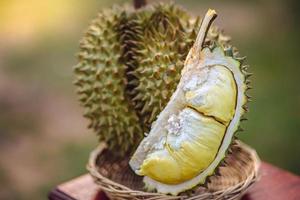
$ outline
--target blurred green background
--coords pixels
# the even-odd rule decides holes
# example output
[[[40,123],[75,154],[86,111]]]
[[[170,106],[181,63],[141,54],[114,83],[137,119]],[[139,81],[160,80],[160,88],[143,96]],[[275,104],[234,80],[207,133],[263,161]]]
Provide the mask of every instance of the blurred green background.
[[[87,122],[82,116],[82,110],[79,106],[72,83],[72,67],[76,62],[74,55],[78,49],[78,41],[81,37],[89,22],[99,10],[115,3],[131,3],[131,1],[111,0],[87,0],[83,1],[75,0],[1,0],[0,5],[0,142],[0,199],[45,199],[48,191],[60,182],[70,179],[86,172],[85,167],[89,153],[97,144],[97,137],[86,129]],[[262,159],[300,175],[300,78],[300,67],[298,63],[300,50],[299,5],[297,1],[263,0],[244,1],[232,0],[221,1],[207,0],[175,0],[194,14],[203,15],[208,8],[214,8],[220,13],[216,23],[232,36],[234,45],[238,47],[243,55],[247,55],[251,70],[255,74],[252,79],[254,89],[251,93],[254,101],[250,104],[249,122],[244,123],[245,132],[240,134],[242,140],[256,148]]]

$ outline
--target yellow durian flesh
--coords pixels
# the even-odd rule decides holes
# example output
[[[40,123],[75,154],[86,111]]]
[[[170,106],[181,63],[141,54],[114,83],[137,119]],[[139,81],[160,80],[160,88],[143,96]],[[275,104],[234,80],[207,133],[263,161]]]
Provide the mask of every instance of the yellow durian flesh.
[[[222,140],[226,127],[212,118],[206,117],[202,115],[190,108],[185,108],[180,114],[182,117],[182,128],[178,134],[179,135],[172,134],[168,134],[166,139],[165,148],[149,155],[142,165],[139,173],[160,182],[170,184],[177,184],[190,179],[197,175],[211,163],[215,156]]]
[[[235,111],[236,97],[236,84],[233,77],[232,72],[223,66],[217,65],[218,66],[208,67],[200,71],[200,73],[193,74],[190,81],[186,85],[184,89],[186,90],[185,97],[188,105],[194,108],[205,115],[214,117],[215,119],[223,123],[227,124],[231,120],[233,116]],[[201,87],[198,86],[201,85]]]
[[[149,154],[143,163],[138,174],[146,176],[160,182],[170,184],[177,184],[190,179],[194,177],[208,167],[215,157],[221,144],[222,140],[226,130],[226,126],[232,118],[235,110],[236,92],[236,86],[231,72],[227,68],[217,65],[215,66],[201,69],[200,73],[194,73],[185,84],[185,98],[187,102],[187,107],[182,110],[179,114],[170,116],[166,130],[167,132],[163,150]]]

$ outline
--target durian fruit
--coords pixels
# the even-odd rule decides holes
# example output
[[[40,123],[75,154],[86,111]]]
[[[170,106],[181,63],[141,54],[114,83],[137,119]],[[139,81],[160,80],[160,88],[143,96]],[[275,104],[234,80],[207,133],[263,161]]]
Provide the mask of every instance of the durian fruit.
[[[127,8],[111,8],[100,12],[97,18],[93,20],[80,44],[79,60],[74,69],[75,75],[75,82],[81,103],[85,110],[85,115],[90,121],[90,126],[99,136],[99,141],[105,141],[113,155],[131,155],[143,137],[144,132],[148,132],[152,123],[168,102],[180,79],[180,72],[184,65],[184,60],[189,49],[195,40],[197,31],[199,27],[199,20],[193,18],[181,8],[173,4],[161,4],[134,11]],[[229,38],[224,36],[218,28],[210,28],[205,43],[209,45],[216,41],[223,45],[228,44]]]
[[[105,10],[99,13],[96,19],[92,22],[80,43],[80,52],[78,55],[79,61],[74,69],[76,77],[75,83],[80,100],[85,109],[85,117],[90,118],[90,123],[89,127],[99,134],[99,141],[105,141],[108,145],[109,149],[116,155],[123,155],[135,148],[135,145],[141,140],[143,133],[137,114],[132,112],[133,108],[130,99],[125,95],[125,91],[127,83],[126,75],[127,66],[123,63],[121,58],[122,50],[121,44],[119,41],[119,34],[120,20],[123,14],[121,8],[114,8]]]
[[[246,91],[247,89],[247,77],[240,61],[236,56],[237,54],[232,48],[217,42],[213,43],[209,46],[205,46],[205,39],[210,26],[216,15],[215,10],[209,10],[203,20],[196,40],[187,57],[181,72],[181,77],[176,89],[169,101],[152,126],[148,136],[143,139],[130,161],[131,168],[139,175],[144,176],[144,183],[149,190],[156,190],[161,193],[168,193],[174,195],[187,190],[191,189],[199,184],[204,184],[209,176],[215,173],[216,169],[221,163],[230,147],[242,116],[245,112],[245,105],[247,101]]]

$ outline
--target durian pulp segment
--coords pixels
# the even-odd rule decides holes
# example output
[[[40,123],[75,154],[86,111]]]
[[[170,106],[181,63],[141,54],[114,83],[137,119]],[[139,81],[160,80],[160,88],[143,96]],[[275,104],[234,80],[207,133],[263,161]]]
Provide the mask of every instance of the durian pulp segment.
[[[185,98],[187,105],[183,110],[180,110],[178,114],[174,114],[169,117],[167,124],[162,130],[166,136],[165,141],[162,148],[149,154],[138,172],[141,175],[147,176],[159,182],[170,184],[177,184],[187,180],[191,179],[208,167],[210,163],[214,160],[225,133],[227,125],[233,117],[235,109],[236,93],[236,86],[231,72],[227,68],[217,65],[208,69],[202,68],[200,72],[191,73],[188,80],[185,80],[184,88]]]
[[[245,91],[247,86],[244,83],[245,79],[240,67],[240,63],[232,57],[225,55],[223,47],[218,45],[212,48],[200,48],[205,40],[205,33],[211,21],[205,20],[211,17],[212,11],[209,11],[203,21],[196,41],[189,53],[183,69],[181,78],[176,90],[167,105],[152,125],[150,133],[141,143],[130,161],[130,166],[137,174],[145,176],[144,181],[148,189],[156,189],[158,192],[176,195],[181,192],[190,189],[199,184],[203,184],[208,176],[212,174],[223,159],[237,129],[241,116],[244,112],[243,106],[246,101]]]
[[[236,101],[236,84],[232,75],[231,71],[224,66],[217,65],[215,66],[209,66],[203,69],[198,73],[196,72],[190,75],[190,80],[187,80],[185,85],[183,89],[185,90],[185,96],[188,106],[192,107],[198,111],[206,116],[211,116],[215,118],[215,120],[222,122],[220,123],[228,124],[232,118],[234,114]]]
[[[190,108],[186,108],[179,113],[179,121],[180,130],[175,134],[168,131],[164,145],[164,147],[148,155],[146,159],[143,163],[139,172],[138,173],[149,177],[157,181],[168,184],[177,184],[193,178],[209,165],[213,161],[221,142],[226,129],[224,125],[211,118],[202,115],[196,111]]]

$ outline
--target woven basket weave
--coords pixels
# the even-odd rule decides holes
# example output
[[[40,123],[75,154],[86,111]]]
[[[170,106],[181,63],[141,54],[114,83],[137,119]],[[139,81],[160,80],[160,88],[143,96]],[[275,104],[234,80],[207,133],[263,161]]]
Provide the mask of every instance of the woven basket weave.
[[[188,193],[183,193],[178,196],[173,196],[157,193],[145,192],[142,178],[133,173],[128,164],[129,158],[118,160],[111,158],[105,148],[105,144],[102,143],[91,153],[88,165],[87,167],[94,180],[110,199],[129,199],[168,200],[178,199],[183,200],[206,200],[239,199],[243,194],[258,178],[258,173],[260,161],[255,151],[238,140],[232,147],[232,153],[227,156],[225,160],[226,166],[220,166],[218,170],[218,175],[210,176],[206,186],[200,186]]]

